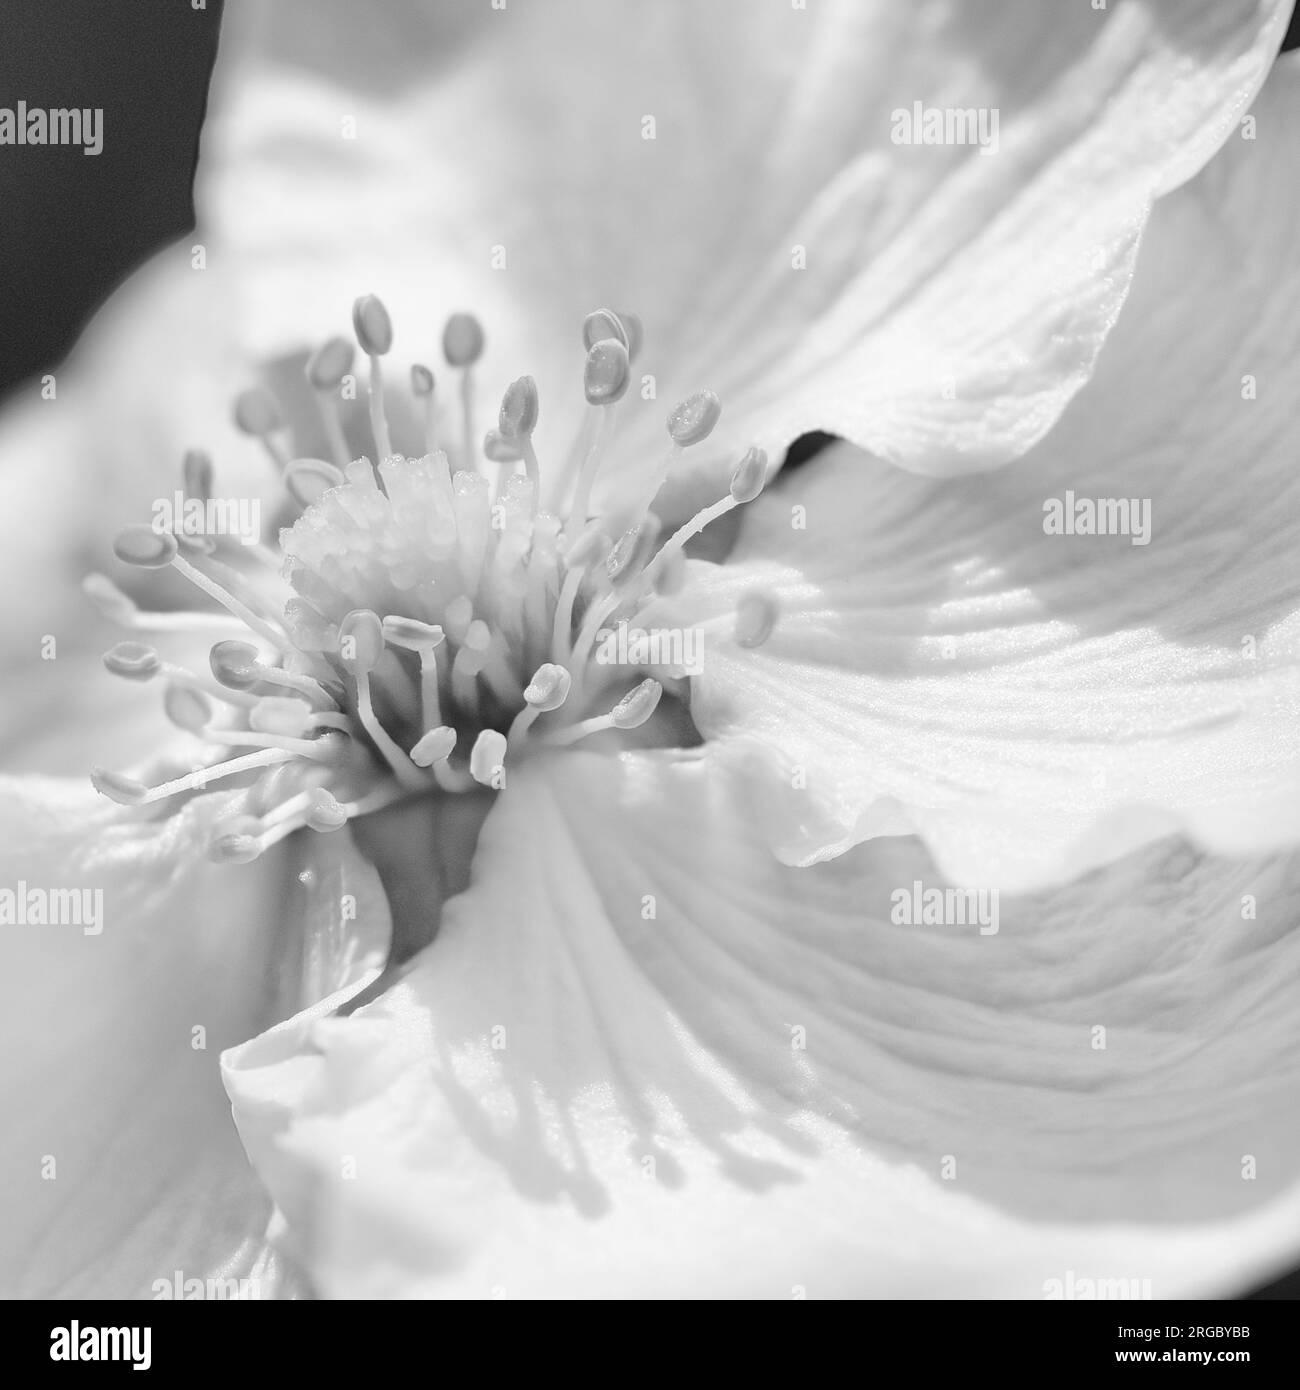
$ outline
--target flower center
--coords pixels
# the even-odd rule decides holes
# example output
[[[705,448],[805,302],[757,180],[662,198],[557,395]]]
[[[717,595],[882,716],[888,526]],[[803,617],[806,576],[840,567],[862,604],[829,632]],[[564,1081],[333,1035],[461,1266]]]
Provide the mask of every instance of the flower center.
[[[126,679],[166,681],[165,708],[172,722],[217,746],[220,755],[187,775],[150,787],[127,775],[96,769],[91,776],[100,792],[126,805],[149,804],[237,777],[245,792],[241,810],[216,826],[209,851],[218,859],[246,861],[303,826],[324,832],[409,794],[504,787],[510,767],[541,748],[565,746],[608,730],[634,730],[653,716],[664,688],[635,667],[601,665],[593,652],[599,635],[635,617],[655,595],[674,591],[683,581],[685,544],[715,518],[758,495],[765,481],[767,456],[751,448],[738,463],[728,493],[663,541],[651,505],[676,462],[712,432],[721,410],[712,392],[700,391],[670,412],[664,453],[598,515],[590,500],[641,339],[636,318],[600,309],[584,322],[586,420],[571,452],[576,476],[547,483],[555,510],[543,507],[543,470],[532,441],[540,406],[532,377],[519,378],[505,392],[496,427],[475,447],[473,370],[483,350],[484,332],[472,315],[454,314],[443,335],[444,355],[459,379],[461,437],[449,456],[438,437],[433,374],[420,364],[411,370],[411,390],[424,413],[427,453],[415,459],[391,451],[383,363],[394,338],[385,306],[368,295],[354,305],[354,331],[369,364],[369,408],[378,461],[349,460],[340,413],[340,385],[351,379],[354,345],[339,337],[320,347],[306,367],[336,459],[288,459],[279,440],[283,417],[268,392],[246,391],[235,404],[236,423],[266,447],[299,514],[273,546],[232,546],[223,538],[145,526],[127,527],[114,544],[119,560],[141,568],[174,567],[225,612],[143,612],[104,576],[90,575],[85,590],[104,613],[131,629],[225,630],[210,652],[210,676],[172,664],[140,640],[119,643],[104,656],[108,670]],[[211,500],[212,465],[198,452],[187,455],[183,470],[187,499]],[[254,565],[236,561],[251,549]]]

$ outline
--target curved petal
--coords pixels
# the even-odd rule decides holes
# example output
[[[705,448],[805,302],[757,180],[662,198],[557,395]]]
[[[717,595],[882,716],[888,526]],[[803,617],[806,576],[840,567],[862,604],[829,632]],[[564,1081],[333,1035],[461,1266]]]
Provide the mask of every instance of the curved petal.
[[[147,822],[108,804],[83,783],[6,778],[0,784],[0,909],[12,985],[3,1014],[3,1196],[5,1239],[3,1283],[9,1296],[149,1297],[157,1279],[253,1278],[262,1297],[293,1292],[295,1279],[263,1244],[270,1209],[240,1150],[214,1065],[218,1053],[338,984],[376,968],[357,928],[386,932],[386,912],[369,868],[342,835],[314,845],[312,862],[290,883],[297,852],[284,845],[250,866],[215,866],[203,854],[204,829],[239,793],[197,797],[169,819]],[[67,925],[14,921],[15,901],[32,893]],[[87,889],[79,919],[48,894]],[[363,908],[342,920],[339,886],[350,890]]]
[[[365,288],[389,294],[398,322],[398,353],[433,358],[439,322],[451,308],[475,307],[490,326],[479,419],[489,419],[505,381],[530,369],[543,384],[543,463],[556,474],[581,407],[576,319],[600,301],[632,306],[647,318],[655,400],[635,390],[623,410],[624,441],[607,469],[614,481],[660,450],[666,405],[703,383],[726,395],[726,427],[697,463],[724,463],[757,432],[771,450],[809,426],[840,428],[908,466],[933,470],[996,461],[1029,445],[1079,385],[1122,299],[1145,200],[1193,171],[1222,139],[1258,84],[1279,37],[1282,0],[1155,3],[1050,15],[1040,5],[768,8],[686,4],[643,9],[603,2],[420,15],[396,4],[383,23],[342,4],[306,19],[299,7],[252,4],[232,10],[217,70],[199,183],[200,229],[121,287],[60,371],[55,401],[25,386],[0,431],[4,505],[28,521],[2,559],[15,581],[95,566],[114,528],[172,489],[183,449],[212,449],[226,493],[274,500],[274,477],[227,420],[230,397],[255,374],[298,381],[298,349],[345,327],[350,300]],[[892,143],[892,113],[918,101],[999,108],[999,154]],[[76,620],[70,584],[41,597],[38,632]],[[793,240],[809,248],[808,270],[788,274]],[[645,114],[656,117],[656,140],[640,138]],[[508,271],[492,270],[496,246],[506,247]],[[343,118],[356,116],[357,139],[344,139]]]
[[[1226,1291],[1290,1255],[1300,1239],[1295,1157],[1296,1025],[1290,1001],[1300,969],[1297,861],[1211,862],[1171,842],[1064,890],[994,905],[979,925],[901,923],[894,902],[917,882],[942,884],[915,839],[879,841],[809,870],[778,865],[749,826],[747,794],[706,756],[568,754],[521,766],[486,822],[470,889],[450,904],[439,936],[387,996],[348,1019],[295,1019],[224,1058],[226,1080],[247,1149],[286,1215],[323,1293],[336,1296],[909,1295],[1042,1296],[1053,1277],[1149,1278],[1155,1296]],[[1242,921],[1245,893],[1258,903],[1258,920]]]
[[[728,403],[720,457],[756,439],[773,453],[808,428],[835,430],[911,469],[935,474],[990,467],[1026,450],[1082,384],[1123,300],[1149,202],[1195,172],[1224,140],[1262,81],[1286,25],[1283,0],[1153,0],[1104,9],[1016,4],[754,6],[731,0],[656,5],[567,0],[543,7],[481,8],[454,33],[455,62],[418,84],[402,62],[378,102],[372,73],[351,80],[269,64],[240,85],[216,126],[205,207],[244,280],[240,317],[261,353],[277,353],[341,326],[353,295],[366,288],[388,297],[398,316],[400,352],[433,355],[438,323],[451,309],[472,306],[489,325],[483,409],[493,411],[506,381],[529,370],[542,386],[544,447],[555,460],[570,440],[570,403],[580,406],[577,322],[598,304],[630,307],[645,317],[652,400],[634,391],[621,409],[626,441],[606,471],[645,466],[661,441],[665,409],[690,390],[709,385]],[[914,108],[997,113],[988,145],[897,143]],[[358,52],[373,56],[371,11],[343,16],[336,43],[358,30]]]
[[[1130,303],[1089,384],[1052,434],[1022,461],[985,480],[946,483],[904,478],[846,446],[827,452],[749,507],[736,550],[723,567],[696,565],[684,594],[637,620],[646,626],[705,625],[703,672],[693,679],[692,711],[699,728],[760,768],[779,853],[804,863],[878,832],[916,829],[959,881],[1018,885],[1062,878],[1176,828],[1225,853],[1262,851],[1300,838],[1300,577],[1288,557],[1300,520],[1294,465],[1300,432],[1286,383],[1300,354],[1300,227],[1287,134],[1300,114],[1300,66],[1291,55],[1282,59],[1257,108],[1257,140],[1234,140],[1202,176],[1158,207]],[[1066,505],[1082,524],[1082,500],[1126,499],[1130,535],[1047,534]],[[732,610],[748,591],[767,593],[781,613],[771,638],[755,651],[734,642]]]

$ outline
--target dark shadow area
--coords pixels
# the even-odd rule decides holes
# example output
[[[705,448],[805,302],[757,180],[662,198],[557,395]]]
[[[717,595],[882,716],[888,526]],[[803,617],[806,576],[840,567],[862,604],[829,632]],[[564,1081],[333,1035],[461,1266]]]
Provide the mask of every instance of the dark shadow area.
[[[30,109],[102,109],[102,151],[94,156],[77,146],[0,145],[0,398],[26,377],[56,365],[70,349],[88,318],[122,280],[158,248],[195,226],[192,187],[221,14],[221,0],[205,0],[206,8],[195,10],[189,0],[62,0],[56,7],[33,0],[5,0],[0,48],[0,105],[16,111],[21,100]]]

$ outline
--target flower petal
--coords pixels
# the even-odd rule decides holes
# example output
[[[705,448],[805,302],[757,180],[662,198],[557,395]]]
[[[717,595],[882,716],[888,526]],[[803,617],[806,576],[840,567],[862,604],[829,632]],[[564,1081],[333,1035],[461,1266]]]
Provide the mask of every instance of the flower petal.
[[[340,922],[340,881],[368,908],[352,917],[383,933],[386,913],[369,869],[341,835],[315,845],[307,881],[285,882],[295,851],[283,846],[251,865],[218,867],[204,857],[205,826],[239,794],[201,796],[164,821],[144,821],[105,802],[84,783],[6,778],[0,785],[0,888],[12,895],[83,889],[102,894],[98,933],[73,925],[3,925],[12,987],[3,1014],[3,1202],[6,1237],[3,1282],[9,1296],[148,1297],[155,1279],[254,1277],[261,1297],[292,1290],[293,1278],[263,1244],[269,1208],[240,1151],[214,1066],[217,1053],[307,1002],[315,988],[334,988],[378,965],[360,949],[355,927]]]
[[[388,995],[348,1019],[300,1018],[225,1056],[225,1075],[243,1138],[327,1296],[531,1296],[885,1294],[1042,1296],[1046,1281],[1066,1275],[1149,1278],[1156,1296],[1224,1291],[1263,1274],[1300,1244],[1295,1160],[1296,1024],[1290,1002],[1300,970],[1297,861],[1213,862],[1170,842],[1067,889],[1000,905],[996,927],[901,925],[892,900],[919,880],[941,883],[915,839],[878,841],[810,870],[778,865],[750,827],[745,791],[706,756],[577,754],[521,766],[485,824],[472,887],[449,905],[439,936]],[[1242,920],[1245,893],[1258,903],[1258,920]]]
[[[1287,134],[1300,114],[1300,66],[1289,56],[1281,61],[1258,106],[1258,139],[1233,141],[1203,175],[1157,208],[1132,297],[1091,382],[1054,432],[1022,461],[987,479],[943,483],[901,477],[848,447],[829,450],[749,507],[737,547],[723,567],[696,565],[684,594],[641,618],[646,627],[704,623],[703,673],[693,680],[692,714],[705,737],[728,740],[737,759],[755,754],[780,855],[805,863],[874,833],[917,830],[956,881],[1023,885],[1059,879],[1177,828],[1221,852],[1253,852],[1300,839],[1300,582],[1287,557],[1300,521],[1294,466],[1300,431],[1285,383],[1300,352],[1300,244]],[[1129,499],[1130,528],[1146,535],[1047,535],[1048,512],[1078,499]],[[733,608],[751,590],[769,595],[780,612],[772,637],[752,651],[733,641]]]
[[[541,385],[544,450],[557,462],[570,440],[571,406],[579,406],[576,324],[601,303],[643,315],[654,398],[634,390],[620,409],[626,440],[606,469],[645,468],[647,450],[662,447],[665,409],[692,389],[711,386],[729,407],[714,450],[695,450],[700,464],[757,440],[774,454],[806,429],[832,429],[913,470],[939,474],[992,466],[1025,451],[1083,383],[1124,298],[1149,202],[1195,172],[1224,140],[1258,88],[1281,39],[1288,7],[1282,0],[1175,0],[1063,11],[1033,3],[761,7],[725,0],[658,4],[570,3],[489,11],[454,36],[458,61],[414,86],[404,63],[378,102],[372,73],[352,81],[268,63],[236,87],[214,130],[205,205],[245,284],[239,314],[260,353],[277,353],[338,328],[352,297],[365,287],[388,297],[399,318],[399,352],[432,354],[438,321],[454,308],[472,306],[488,324],[484,409],[494,409],[505,381],[529,370]],[[997,146],[898,144],[899,119],[918,103],[929,109],[998,112]]]

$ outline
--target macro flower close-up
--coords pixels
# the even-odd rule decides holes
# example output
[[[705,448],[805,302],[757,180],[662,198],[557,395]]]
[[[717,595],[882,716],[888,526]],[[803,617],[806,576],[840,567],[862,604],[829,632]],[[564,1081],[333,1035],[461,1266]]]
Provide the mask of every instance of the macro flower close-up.
[[[7,1298],[516,1299],[1235,1299],[1300,1263],[1300,488],[1290,383],[1300,362],[1300,211],[1291,164],[1300,82],[1283,0],[1024,2],[456,0],[358,6],[227,0],[196,167],[196,226],[121,283],[59,366],[15,388],[0,412],[8,587],[0,915],[16,976],[2,1035]]]

